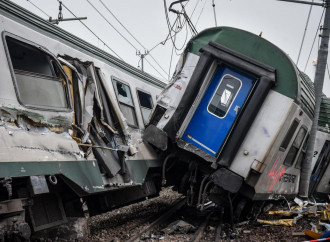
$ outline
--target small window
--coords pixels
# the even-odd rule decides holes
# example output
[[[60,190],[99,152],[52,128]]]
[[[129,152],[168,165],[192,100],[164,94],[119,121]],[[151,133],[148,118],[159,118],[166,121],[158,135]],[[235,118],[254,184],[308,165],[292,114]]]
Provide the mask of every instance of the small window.
[[[17,90],[19,101],[24,105],[40,108],[45,108],[66,109],[70,108],[67,89],[68,89],[65,79],[61,71],[54,58],[39,48],[8,36],[6,36],[6,41],[11,62],[15,78],[15,85]]]
[[[289,144],[299,124],[300,123],[296,120],[294,120],[289,129],[280,147],[281,148],[285,150]]]
[[[113,80],[114,85],[119,104],[119,106],[123,114],[127,121],[127,125],[137,128],[138,126],[136,117],[134,104],[133,100],[129,86],[116,80]]]
[[[296,136],[294,141],[285,159],[284,164],[290,166],[292,165],[295,160],[296,157],[307,132],[307,130],[303,127],[301,127],[297,135]]]
[[[308,138],[306,138],[301,151],[298,157],[297,162],[295,166],[295,168],[300,169],[301,169],[301,165],[303,160],[305,159],[307,147],[308,140],[309,136],[306,137]]]
[[[209,104],[207,108],[209,112],[220,118],[221,118],[225,117],[241,86],[241,81],[238,79],[230,75],[224,75],[220,83]]]
[[[149,120],[149,119],[153,106],[152,98],[151,95],[146,93],[139,90],[137,90],[137,92],[140,104],[141,111],[144,123],[146,125]]]

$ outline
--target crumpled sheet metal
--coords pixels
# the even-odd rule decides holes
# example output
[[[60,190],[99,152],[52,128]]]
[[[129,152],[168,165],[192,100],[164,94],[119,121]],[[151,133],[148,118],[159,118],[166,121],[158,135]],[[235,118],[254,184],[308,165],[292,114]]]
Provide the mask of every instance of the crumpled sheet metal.
[[[36,132],[32,131],[28,132],[15,126],[11,126],[3,123],[0,127],[0,162],[4,162],[39,161],[70,161],[85,160],[85,159],[77,144],[67,133],[59,134],[54,133],[44,128],[43,131]]]
[[[9,121],[13,122],[18,119],[19,115],[27,118],[31,120],[36,123],[47,126],[60,126],[66,128],[70,127],[72,123],[73,117],[73,112],[52,112],[50,111],[28,110],[21,106],[20,107],[8,106],[4,106],[0,105],[0,114],[1,120],[5,121]]]
[[[181,69],[176,71],[175,75],[170,83],[157,98],[157,103],[166,108],[167,109],[166,113],[169,117],[165,119],[164,117],[158,122],[157,127],[162,129],[170,119],[174,113],[183,96],[184,93],[194,71],[199,59],[199,56],[189,53],[184,57],[187,57],[183,65],[184,69],[181,65]]]

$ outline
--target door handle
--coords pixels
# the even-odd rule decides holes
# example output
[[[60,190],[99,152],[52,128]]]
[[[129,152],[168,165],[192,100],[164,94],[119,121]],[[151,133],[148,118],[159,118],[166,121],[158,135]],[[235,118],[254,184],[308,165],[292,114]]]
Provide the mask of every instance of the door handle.
[[[239,111],[240,108],[237,104],[234,109],[234,110],[236,114],[237,115]]]

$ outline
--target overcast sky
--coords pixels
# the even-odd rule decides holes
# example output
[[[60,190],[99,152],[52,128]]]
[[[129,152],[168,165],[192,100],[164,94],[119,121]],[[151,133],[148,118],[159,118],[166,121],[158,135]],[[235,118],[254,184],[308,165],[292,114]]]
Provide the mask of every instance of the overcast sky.
[[[77,16],[89,18],[83,22],[91,29],[126,62],[137,67],[140,59],[136,54],[136,49],[144,52],[144,47],[149,50],[159,43],[165,40],[169,31],[166,22],[163,0],[101,0],[142,45],[135,41],[113,17],[102,4],[99,0],[89,0],[107,19],[132,44],[130,44],[111,27],[90,4],[87,0],[63,0],[62,2]],[[214,0],[217,22],[218,26],[230,26],[243,29],[256,34],[263,32],[262,36],[278,46],[296,62],[298,55],[310,7],[307,5],[269,0]],[[307,63],[306,73],[314,80],[315,69],[311,61],[317,58],[317,51],[319,40],[317,36],[309,61],[307,60],[322,13],[323,7],[313,6],[307,31],[298,66],[303,72]],[[159,45],[149,53],[157,62],[156,64],[149,54],[146,58],[157,71],[155,71],[146,61],[144,65],[145,71],[163,80],[167,80],[171,61],[173,43],[169,39],[165,45]],[[214,27],[215,23],[212,4],[212,0],[190,0],[186,6],[186,10],[197,30],[201,31],[206,28]],[[57,19],[59,5],[57,0],[11,0],[47,20],[47,15]],[[110,50],[78,21],[59,23],[62,28],[113,54]],[[187,40],[191,39],[191,32],[185,28],[176,36],[176,47],[181,48]],[[326,72],[323,92],[330,98],[330,84],[328,72]],[[174,51],[172,59],[170,74],[172,74],[180,53],[183,51]],[[64,7],[62,11],[64,18],[73,17]],[[170,22],[173,23],[176,17],[175,13],[169,13]],[[166,0],[167,6],[175,0]],[[31,3],[36,5],[46,13],[44,13],[35,7]],[[163,68],[160,68],[157,63]],[[321,2],[320,0],[314,2]]]

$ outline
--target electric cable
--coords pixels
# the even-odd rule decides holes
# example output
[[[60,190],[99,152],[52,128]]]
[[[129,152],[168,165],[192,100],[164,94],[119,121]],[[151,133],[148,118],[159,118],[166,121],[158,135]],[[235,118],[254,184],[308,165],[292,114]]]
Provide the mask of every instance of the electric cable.
[[[200,13],[195,25],[196,27],[202,14],[204,10],[207,0],[205,0],[205,1]]]
[[[161,76],[166,80],[166,77],[164,77],[152,64],[148,61],[149,60],[145,58],[145,59],[152,68]]]
[[[187,21],[183,21],[182,23],[178,20],[180,20],[180,16],[179,13],[175,21],[172,26],[171,26],[168,15],[166,2],[167,1],[163,0],[165,13],[167,24],[169,30],[169,34],[168,35],[170,38],[167,39],[171,39],[172,43],[174,46],[176,50],[176,51],[180,51],[185,46],[186,42],[186,39],[185,42],[181,48],[177,48],[177,47],[174,40],[173,41],[173,37],[181,31],[184,26],[188,21],[189,20],[185,19]],[[187,5],[188,4],[189,0],[186,4],[186,5],[182,5],[182,2],[181,5],[183,7]],[[176,24],[177,24],[176,29],[173,29],[175,25]],[[174,32],[174,35],[172,36],[171,32]],[[166,39],[167,40],[163,42],[165,42],[168,40]],[[187,32],[186,35],[187,37]]]
[[[324,8],[319,22],[314,38],[311,49],[310,50],[309,55],[304,68],[304,72],[305,72],[310,58],[315,42],[317,35],[321,25],[321,22],[323,18],[325,12],[325,8]]]
[[[122,38],[126,40],[126,42],[130,44],[137,52],[139,50],[124,36],[123,35],[120,31],[115,28],[105,17],[92,3],[88,0],[86,0],[97,13],[112,27]]]
[[[298,56],[296,63],[297,67],[298,65],[301,53],[305,38],[307,30],[307,29],[309,22],[312,9],[313,5],[311,5],[309,11],[306,23],[304,32],[302,40],[300,47],[299,53]],[[311,1],[314,2],[314,0]]]
[[[27,0],[27,2],[28,2],[36,8],[43,13],[49,18],[52,16],[49,15],[44,11],[32,2],[30,1],[32,0]]]
[[[198,5],[201,0],[197,0],[197,1],[192,12],[190,16],[190,20],[192,18],[193,14],[194,14],[196,9]]]
[[[135,50],[136,51],[138,51],[138,48],[123,35],[116,27],[112,25],[98,9],[88,0],[86,0],[94,9],[116,32],[132,46]],[[99,0],[101,3],[108,11],[119,23],[133,38],[138,43],[146,50],[146,49],[131,33],[119,20],[106,6],[101,0]],[[150,54],[150,56],[154,61],[162,70],[167,76],[168,74]]]
[[[80,20],[79,20],[81,24],[83,24],[85,28],[86,28],[99,40],[111,51],[121,60],[123,61],[123,59],[111,48],[97,35],[84,23]],[[67,7],[62,2],[63,7],[68,11],[76,18],[78,17]],[[59,0],[56,1],[60,2]]]
[[[172,46],[171,56],[170,60],[169,71],[168,80],[170,80],[170,75],[172,63],[173,54],[174,48],[174,46]]]

